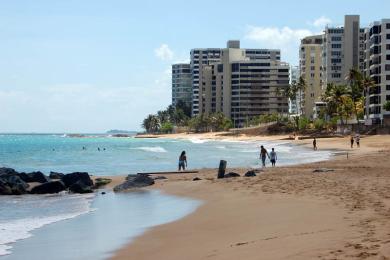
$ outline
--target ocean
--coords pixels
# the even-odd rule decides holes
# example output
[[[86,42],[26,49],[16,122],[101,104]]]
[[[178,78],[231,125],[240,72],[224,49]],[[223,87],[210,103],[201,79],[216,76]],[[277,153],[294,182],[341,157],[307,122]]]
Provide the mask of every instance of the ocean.
[[[0,259],[105,259],[115,250],[149,228],[178,219],[194,211],[202,202],[186,198],[171,196],[154,191],[117,194],[107,191],[106,195],[97,194],[79,195],[62,194],[35,196],[31,195],[15,196],[0,196]],[[118,138],[100,135],[92,135],[82,138],[70,137],[66,135],[0,135],[0,167],[10,167],[20,171],[41,171],[47,174],[51,171],[67,173],[77,171],[86,171],[93,175],[122,175],[143,172],[176,170],[180,151],[186,150],[189,169],[218,167],[219,160],[223,159],[228,162],[228,167],[259,167],[259,146],[263,145],[269,150],[274,147],[278,155],[278,165],[288,165],[326,160],[332,155],[330,151],[313,151],[304,147],[292,145],[282,141],[275,142],[267,141],[251,142],[220,140],[208,140],[192,139],[188,140],[166,139],[156,139]]]

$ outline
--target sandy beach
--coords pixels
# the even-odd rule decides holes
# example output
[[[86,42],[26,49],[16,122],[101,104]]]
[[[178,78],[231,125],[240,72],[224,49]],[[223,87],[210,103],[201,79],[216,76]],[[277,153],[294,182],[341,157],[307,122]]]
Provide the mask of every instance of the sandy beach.
[[[201,200],[203,204],[192,214],[178,221],[155,227],[131,243],[115,253],[113,259],[297,259],[390,259],[390,136],[371,136],[362,138],[360,148],[349,149],[349,137],[318,139],[318,149],[331,149],[340,153],[329,161],[286,167],[266,168],[254,177],[243,177],[224,179],[216,179],[217,169],[203,169],[196,174],[167,175],[168,180],[160,180],[150,189],[158,189],[167,193]],[[204,135],[185,135],[167,136],[171,138],[198,138],[246,140],[265,140],[264,137],[226,137],[213,133]],[[291,141],[293,144],[311,146],[312,139]],[[228,162],[227,172],[236,172],[242,175],[249,169],[231,169]],[[124,177],[115,177],[110,187],[122,181]],[[325,168],[333,171],[312,173],[314,169]],[[267,137],[267,140],[284,139],[285,136]],[[193,177],[200,177],[201,181],[193,181]]]

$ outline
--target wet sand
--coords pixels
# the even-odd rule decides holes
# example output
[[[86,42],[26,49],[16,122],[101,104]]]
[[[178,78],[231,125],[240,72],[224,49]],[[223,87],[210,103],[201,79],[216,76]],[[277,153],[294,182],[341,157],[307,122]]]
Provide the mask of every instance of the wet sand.
[[[341,154],[328,161],[288,167],[267,168],[255,177],[243,177],[224,179],[216,179],[217,169],[203,169],[196,174],[167,175],[168,180],[158,180],[152,188],[171,194],[203,200],[203,205],[192,214],[178,221],[153,228],[117,252],[112,259],[282,259],[390,259],[390,136],[372,136],[362,138],[360,149],[349,149],[349,138],[318,139],[318,149],[337,149]],[[293,144],[311,146],[312,139],[292,141]],[[249,169],[226,169],[242,175]],[[334,171],[313,173],[314,169],[326,168]],[[122,181],[124,177],[115,177],[111,186]],[[245,140],[265,140],[260,137],[244,137]],[[195,177],[200,177],[201,181],[191,181]],[[185,135],[174,138],[189,138]],[[205,138],[216,138],[209,135]]]

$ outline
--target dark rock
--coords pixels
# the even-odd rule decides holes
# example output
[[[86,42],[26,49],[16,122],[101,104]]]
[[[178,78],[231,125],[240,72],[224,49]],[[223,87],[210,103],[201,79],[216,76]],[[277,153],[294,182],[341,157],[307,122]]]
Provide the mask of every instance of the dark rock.
[[[92,193],[92,186],[88,185],[85,184],[83,180],[80,180],[76,182],[69,186],[69,190],[74,193],[82,193],[80,194],[87,193]]]
[[[75,172],[73,173],[67,174],[62,177],[61,179],[64,183],[66,187],[69,187],[74,184],[80,181],[86,186],[93,186],[93,182],[88,173],[86,172]]]
[[[247,177],[252,177],[256,176],[256,175],[255,171],[251,170],[249,171],[247,171],[244,176]]]
[[[66,188],[63,182],[61,181],[54,181],[52,182],[48,182],[34,187],[31,191],[32,194],[46,194],[57,193],[62,191]]]
[[[240,176],[239,174],[234,172],[230,172],[230,173],[224,175],[224,178],[241,177]]]
[[[19,173],[14,170],[15,169],[5,167],[1,167],[0,170],[0,177],[4,175],[16,175]]]
[[[95,189],[99,188],[108,184],[112,182],[112,179],[106,178],[96,178],[95,181],[95,183],[93,187]]]
[[[167,177],[163,176],[159,176],[152,178],[155,180],[160,180],[169,179]]]
[[[197,177],[193,178],[193,181],[198,181],[202,179],[200,178]]]
[[[0,195],[12,195],[12,190],[10,186],[4,181],[1,178],[0,181]]]
[[[0,194],[5,195],[18,195],[25,194],[27,193],[27,189],[29,186],[25,181],[21,179],[19,173],[14,170],[15,169],[8,168],[2,167],[4,168],[0,168]]]
[[[317,169],[313,170],[313,173],[318,173],[329,172],[334,171],[334,169],[322,168]]]
[[[50,172],[49,177],[51,179],[60,179],[66,174],[55,172]]]
[[[45,175],[42,172],[39,171],[35,172],[27,173],[24,177],[24,175],[20,178],[25,178],[24,181],[27,182],[34,182],[45,183],[50,181],[50,179]]]
[[[103,192],[100,193],[103,195],[105,195],[107,193],[103,191]]]
[[[130,175],[127,177],[125,182],[114,187],[114,190],[115,192],[124,191],[128,189],[137,188],[139,188],[152,185],[155,183],[153,179],[146,175],[140,174],[136,175]]]

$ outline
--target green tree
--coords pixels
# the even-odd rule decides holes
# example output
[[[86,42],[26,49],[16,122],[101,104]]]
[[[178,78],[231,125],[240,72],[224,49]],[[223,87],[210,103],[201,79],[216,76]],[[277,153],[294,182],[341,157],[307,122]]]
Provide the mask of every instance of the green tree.
[[[390,101],[387,101],[383,106],[384,110],[389,111],[390,111]]]
[[[329,84],[328,84],[324,94],[322,98],[323,101],[327,103],[328,112],[330,116],[338,115],[341,121],[342,126],[343,124],[343,118],[346,100],[347,96],[348,98],[350,93],[348,87],[345,85],[336,85],[332,83],[331,83]]]
[[[143,121],[142,126],[146,131],[148,133],[155,133],[159,131],[160,125],[158,117],[155,115],[149,114]]]
[[[171,133],[173,130],[173,124],[170,122],[165,122],[161,125],[160,132],[165,133]]]

